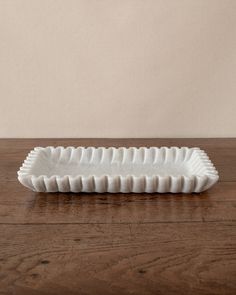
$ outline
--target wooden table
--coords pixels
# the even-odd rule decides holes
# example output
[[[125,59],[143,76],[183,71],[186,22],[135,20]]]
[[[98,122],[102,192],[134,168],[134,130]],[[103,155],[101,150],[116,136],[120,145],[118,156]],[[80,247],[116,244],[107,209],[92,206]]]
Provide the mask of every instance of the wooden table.
[[[236,294],[236,139],[8,139],[1,139],[0,144],[0,294],[66,294],[102,294],[166,294]],[[185,195],[159,194],[69,194],[57,193],[53,194],[35,193],[25,188],[17,181],[16,172],[27,154],[34,146],[48,146],[46,145],[80,146],[198,146],[206,150],[220,174],[220,182],[208,191],[200,194]]]

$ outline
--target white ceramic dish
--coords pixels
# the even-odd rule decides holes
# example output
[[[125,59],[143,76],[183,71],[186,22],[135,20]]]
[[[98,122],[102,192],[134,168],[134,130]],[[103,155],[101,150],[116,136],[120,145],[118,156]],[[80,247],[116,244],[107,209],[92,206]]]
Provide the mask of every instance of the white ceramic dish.
[[[205,152],[199,148],[175,147],[168,148],[164,147],[137,148],[133,147],[127,148],[122,147],[118,148],[110,147],[111,148],[77,147],[55,147],[37,147],[29,153],[18,173],[18,179],[25,186],[37,192],[96,192],[125,193],[132,192],[139,193],[143,192],[150,193],[156,192],[161,193],[169,192],[176,193],[180,192],[184,193],[199,192],[206,190],[216,183],[219,177],[217,171]]]

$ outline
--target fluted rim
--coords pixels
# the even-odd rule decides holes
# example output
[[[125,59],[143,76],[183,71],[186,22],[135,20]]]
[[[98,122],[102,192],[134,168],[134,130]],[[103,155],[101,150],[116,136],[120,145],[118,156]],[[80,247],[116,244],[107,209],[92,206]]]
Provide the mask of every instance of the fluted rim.
[[[18,172],[18,179],[24,185],[36,191],[61,191],[82,192],[86,191],[93,192],[183,192],[199,192],[209,188],[218,180],[219,176],[215,167],[204,150],[197,147],[190,148],[186,147],[128,147],[130,148],[122,147],[66,147],[59,146],[57,147],[49,146],[47,147],[35,147],[27,156]],[[64,176],[54,175],[50,176],[44,175],[38,175],[31,174],[31,170],[38,156],[42,150],[48,158],[54,156],[56,160],[60,159],[61,155],[66,155],[67,165],[70,161],[73,153],[77,153],[81,162],[82,155],[85,151],[91,155],[90,162],[95,152],[99,155],[102,164],[104,157],[108,157],[111,163],[116,152],[121,154],[121,162],[123,163],[128,160],[125,156],[129,155],[128,159],[130,164],[135,163],[135,156],[139,152],[139,160],[145,164],[149,161],[153,165],[159,156],[162,160],[164,164],[168,159],[174,162],[180,160],[184,162],[188,161],[194,169],[194,174],[189,176],[187,175],[175,175],[162,176],[157,174],[153,175],[144,175],[136,176],[131,174],[123,176],[118,174],[114,175],[106,174],[99,176],[93,174],[86,176],[80,174],[76,175],[62,175]],[[114,187],[109,187],[112,182]],[[148,153],[152,156],[147,158]]]

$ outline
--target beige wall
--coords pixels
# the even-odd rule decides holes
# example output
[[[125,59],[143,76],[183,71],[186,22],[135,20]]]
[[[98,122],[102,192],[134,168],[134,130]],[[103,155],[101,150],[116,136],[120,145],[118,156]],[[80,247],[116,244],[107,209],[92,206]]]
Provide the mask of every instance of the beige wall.
[[[92,0],[60,0],[0,0],[0,137],[219,137],[236,136],[236,0],[223,0]]]

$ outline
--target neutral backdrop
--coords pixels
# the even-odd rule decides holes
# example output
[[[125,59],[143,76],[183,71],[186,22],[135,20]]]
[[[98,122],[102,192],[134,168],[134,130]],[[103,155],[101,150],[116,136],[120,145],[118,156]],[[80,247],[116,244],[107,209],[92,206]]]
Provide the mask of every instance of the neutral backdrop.
[[[236,136],[236,0],[230,0],[108,0],[0,0],[0,137],[231,137]]]

